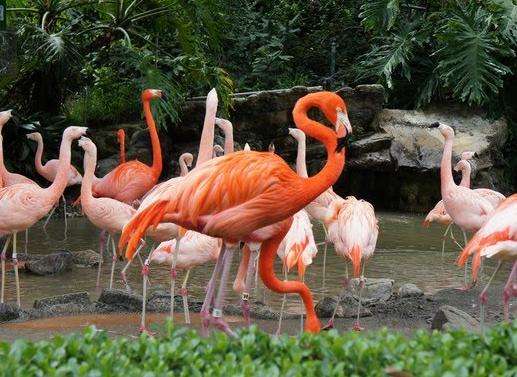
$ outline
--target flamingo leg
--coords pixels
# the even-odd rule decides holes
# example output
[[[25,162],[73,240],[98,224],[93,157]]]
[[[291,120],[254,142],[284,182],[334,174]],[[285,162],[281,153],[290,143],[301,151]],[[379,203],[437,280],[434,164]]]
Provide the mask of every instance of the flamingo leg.
[[[447,227],[442,237],[442,253],[441,251],[442,258],[444,257],[444,253],[445,243],[446,237],[450,229],[451,231],[452,221]]]
[[[64,231],[64,240],[67,240],[67,231],[68,227],[67,220],[67,213],[66,200],[64,194],[62,196],[63,203],[64,217],[65,230]]]
[[[181,295],[183,300],[183,304],[185,321],[186,325],[191,323],[190,318],[189,308],[188,301],[188,295],[187,284],[189,277],[191,269],[188,269],[187,271],[181,287]]]
[[[300,299],[300,333],[303,333],[304,325],[304,311],[303,300]],[[304,277],[302,277],[301,280],[302,283],[304,283]]]
[[[489,280],[485,287],[482,291],[479,296],[480,306],[480,322],[481,330],[484,331],[485,313],[485,307],[488,301],[488,294],[487,292],[490,285],[493,279],[499,270],[503,262],[499,261],[497,266],[494,272],[489,279]]]
[[[150,272],[149,267],[150,261],[155,249],[152,249],[149,255],[146,259],[144,263],[141,271],[143,283],[143,290],[142,295],[143,299],[142,302],[141,323],[140,328],[140,332],[145,333],[151,334],[151,332],[147,329],[146,324],[146,314],[147,292],[147,284],[149,272]]]
[[[110,235],[109,237],[111,241],[112,249],[112,261],[110,277],[109,289],[112,289],[113,287],[114,273],[117,256],[116,255],[116,248],[114,240],[114,235]]]
[[[12,257],[14,269],[15,276],[16,294],[17,301],[17,305],[20,309],[21,305],[20,294],[20,286],[18,269],[17,248],[17,232],[14,232],[13,237],[13,242]]]
[[[286,299],[287,295],[284,293],[283,295],[280,313],[279,317],[279,321],[276,333],[277,336],[279,336],[281,331],[283,317],[284,307],[285,309]],[[287,281],[287,270],[285,264],[285,262],[283,266],[284,282]]]
[[[362,294],[365,284],[366,278],[365,280],[364,274],[365,266],[366,262],[363,262],[362,271],[361,276],[359,282],[358,306],[357,313],[356,322],[354,323],[353,330],[356,331],[362,331],[364,328],[360,326],[360,315],[362,300]]]
[[[328,243],[327,239],[328,237],[328,233],[326,229],[326,227],[323,223],[323,229],[325,237],[324,244],[323,263],[323,267],[322,276],[323,274],[322,281],[322,287],[325,288],[326,274],[326,267],[327,251]]]
[[[265,286],[271,290],[278,293],[297,293],[302,297],[305,307],[307,318],[305,324],[305,331],[316,333],[320,331],[321,326],[318,318],[314,310],[312,295],[308,287],[303,283],[299,281],[282,281],[277,278],[274,272],[274,263],[276,258],[276,254],[279,245],[286,234],[292,221],[289,220],[285,221],[286,226],[271,238],[263,242],[261,248],[259,256],[259,273]]]
[[[517,262],[514,262],[510,275],[505,286],[503,290],[503,297],[504,317],[505,321],[510,322],[509,309],[510,298],[517,296]]]
[[[336,305],[332,314],[331,318],[325,326],[324,328],[326,329],[330,329],[334,328],[334,320],[338,310],[340,301],[341,301],[341,298],[347,290],[349,285],[350,280],[349,279],[348,268],[348,264],[345,260],[345,278],[343,281],[342,285],[343,289],[341,294],[338,295],[336,301]]]
[[[244,318],[247,325],[250,326],[251,323],[250,318],[250,305],[249,300],[253,278],[255,275],[255,257],[256,251],[249,250],[250,254],[248,257],[248,263],[246,277],[245,285],[245,289],[241,295],[242,309]]]
[[[180,250],[180,246],[182,237],[178,237],[177,240],[175,249],[172,258],[170,276],[170,300],[171,298],[170,307],[170,313],[171,321],[173,324],[174,318],[175,294],[175,287],[177,275],[176,264],[177,266],[177,258]]]
[[[129,267],[132,263],[132,260],[129,260],[121,271],[120,275],[128,293],[131,293],[131,289],[127,281],[126,272]],[[143,268],[143,263],[139,254],[142,248],[145,244],[146,243],[141,243],[134,254],[138,256],[142,266]]]
[[[211,307],[215,291],[215,287],[218,275],[220,274],[223,264],[224,255],[226,254],[226,246],[224,242],[223,242],[219,256],[212,274],[212,276],[207,286],[207,292],[201,309],[200,314],[202,318],[202,326],[201,330],[204,337],[208,335],[208,328],[210,321],[210,307]]]
[[[57,207],[57,205],[55,205],[52,209],[48,216],[43,225],[43,229],[45,233],[47,235],[46,228],[50,219],[55,211]]]
[[[236,246],[228,247],[223,260],[223,264],[217,297],[216,297],[212,314],[213,319],[212,320],[213,325],[226,333],[231,336],[235,336],[235,334],[230,328],[226,322],[222,319],[224,301],[226,293],[226,288],[228,280],[231,265],[234,253]]]
[[[10,243],[12,235],[8,235],[6,240],[5,241],[4,246],[2,250],[1,257],[1,267],[2,271],[1,286],[1,292],[0,303],[4,303],[5,287],[5,273],[6,265],[5,267],[6,255],[7,249]]]
[[[104,253],[104,249],[107,243],[106,235],[106,231],[102,230],[100,233],[99,240],[99,255],[100,255],[98,267],[97,276],[96,288],[99,289],[100,287],[100,281],[101,271]]]
[[[28,227],[25,231],[25,236],[24,251],[25,257],[27,257],[28,251],[28,244],[29,240],[28,231]]]

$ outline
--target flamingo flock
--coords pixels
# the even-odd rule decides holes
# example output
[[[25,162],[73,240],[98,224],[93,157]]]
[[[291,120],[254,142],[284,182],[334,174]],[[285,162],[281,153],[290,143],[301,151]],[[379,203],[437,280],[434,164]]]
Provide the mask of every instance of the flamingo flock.
[[[349,288],[348,262],[357,281],[359,299],[354,330],[361,331],[360,317],[362,292],[365,285],[365,265],[375,252],[379,230],[378,221],[372,204],[352,196],[343,198],[334,192],[332,185],[339,179],[346,162],[346,146],[352,130],[345,101],[334,92],[311,93],[299,99],[292,110],[295,127],[287,130],[298,144],[295,172],[276,152],[272,145],[267,152],[252,151],[247,143],[243,150],[235,151],[232,122],[216,117],[218,100],[215,88],[207,95],[205,116],[195,166],[193,154],[185,153],[179,158],[180,176],[159,183],[163,164],[160,142],[151,107],[153,101],[166,100],[162,90],[147,89],[140,95],[152,148],[152,165],[126,159],[124,130],[118,130],[119,165],[103,177],[96,177],[97,147],[87,136],[85,127],[69,127],[64,130],[58,159],[51,159],[43,163],[44,145],[42,135],[35,131],[26,136],[36,143],[35,170],[51,184],[47,189],[21,175],[9,172],[4,165],[1,130],[11,117],[11,111],[0,112],[0,236],[7,236],[1,255],[1,303],[5,298],[7,250],[11,242],[17,303],[20,307],[20,297],[16,234],[28,229],[54,210],[68,185],[81,185],[80,202],[85,217],[100,230],[100,254],[109,247],[112,258],[109,287],[115,286],[115,266],[121,255],[127,260],[120,277],[127,290],[131,290],[126,274],[136,256],[140,261],[142,270],[143,296],[141,331],[148,332],[146,318],[146,298],[151,266],[164,264],[170,271],[170,293],[171,319],[174,311],[177,272],[182,269],[186,273],[180,288],[186,324],[190,322],[188,299],[188,279],[194,268],[216,262],[201,310],[202,333],[207,334],[211,326],[234,335],[223,315],[223,306],[233,258],[240,257],[239,267],[232,288],[241,295],[242,312],[246,323],[250,324],[250,296],[256,269],[264,285],[272,291],[284,295],[278,328],[280,333],[286,294],[298,294],[302,304],[301,324],[306,332],[317,333],[323,328],[314,308],[313,296],[304,279],[306,270],[318,256],[318,246],[315,241],[312,220],[320,221],[325,232],[323,260],[326,264],[327,244],[333,244],[335,251],[345,261],[344,288]],[[490,189],[470,189],[471,161],[476,155],[466,151],[454,169],[462,173],[462,184],[454,183],[452,168],[454,129],[444,124],[436,123],[429,126],[431,134],[436,128],[445,140],[440,172],[441,200],[423,221],[428,227],[433,221],[447,226],[442,243],[442,253],[447,233],[459,244],[452,232],[453,223],[463,231],[465,244],[456,263],[462,267],[472,255],[472,279],[475,284],[483,257],[514,264],[503,294],[504,313],[507,320],[509,299],[517,294],[517,195],[506,197]],[[324,144],[328,159],[321,171],[309,178],[306,165],[306,135]],[[83,151],[84,176],[71,164],[71,149],[74,139]],[[309,117],[308,111],[317,108],[333,127],[328,127]],[[224,148],[214,144],[215,125],[224,133]],[[278,278],[274,269],[277,257],[283,265],[283,279]],[[483,321],[488,285],[480,296]],[[98,268],[97,286],[101,286],[102,256]],[[288,280],[288,273],[296,267],[297,280]],[[143,260],[140,255],[150,243],[149,255]],[[334,314],[325,328],[333,327]],[[475,233],[469,242],[467,232]]]

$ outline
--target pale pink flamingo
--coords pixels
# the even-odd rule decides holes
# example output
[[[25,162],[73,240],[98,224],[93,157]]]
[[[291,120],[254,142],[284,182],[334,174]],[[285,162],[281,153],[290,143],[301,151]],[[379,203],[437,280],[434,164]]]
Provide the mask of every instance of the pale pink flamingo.
[[[373,254],[375,250],[378,234],[378,222],[375,214],[373,205],[363,200],[357,200],[354,196],[350,196],[345,199],[339,199],[332,202],[329,208],[327,217],[325,221],[328,227],[329,233],[329,238],[334,245],[336,253],[341,256],[350,260],[353,267],[353,274],[354,278],[359,278],[358,284],[359,290],[359,298],[356,321],[354,325],[353,329],[358,331],[362,329],[359,322],[361,306],[361,297],[365,282],[365,278],[364,274],[366,262]],[[329,323],[329,327],[333,327],[333,322],[339,302],[339,297],[335,310]],[[348,286],[348,265],[346,265],[345,290]]]
[[[49,182],[53,182],[57,174],[59,163],[59,159],[53,159],[49,160],[43,165],[42,160],[44,145],[42,135],[38,132],[34,132],[26,135],[27,139],[37,142],[37,148],[35,156],[35,163],[36,171]],[[82,176],[74,166],[70,165],[68,176],[67,187],[75,185],[81,184],[82,180]],[[64,210],[65,232],[65,240],[67,236],[67,225],[66,204],[66,200],[63,193],[62,197]],[[52,210],[44,223],[43,228],[45,229],[58,204],[57,202],[56,205]]]
[[[284,280],[287,280],[287,273],[296,265],[299,279],[303,283],[305,274],[306,267],[312,263],[313,258],[315,258],[318,250],[315,241],[311,222],[309,216],[306,211],[302,210],[293,215],[293,220],[290,228],[286,235],[280,244],[277,253],[283,264]],[[286,293],[283,296],[277,332],[278,335],[281,330],[282,320],[286,299]],[[303,313],[301,316],[301,322],[303,325]]]
[[[466,187],[456,185],[453,179],[451,165],[453,145],[454,143],[454,130],[447,125],[436,122],[431,125],[430,128],[437,128],[445,140],[443,153],[440,170],[441,192],[444,207],[454,223],[460,227],[465,232],[476,232],[487,220],[495,209],[491,201],[482,196],[481,193]],[[465,245],[467,240],[465,235]]]
[[[120,242],[121,247],[127,244],[126,258],[132,259],[139,239],[148,227],[163,221],[172,221],[185,228],[201,232],[224,240],[223,247],[218,259],[204,303],[202,315],[207,315],[214,293],[213,282],[221,270],[221,287],[225,286],[234,250],[240,241],[262,243],[259,260],[259,273],[266,287],[280,293],[297,293],[301,295],[307,312],[306,331],[315,332],[320,331],[320,324],[313,307],[312,294],[303,282],[282,282],[275,276],[273,265],[278,247],[290,227],[291,217],[331,186],[339,178],[345,162],[344,149],[347,137],[352,131],[344,101],[337,94],[330,92],[310,93],[298,101],[293,111],[295,123],[310,136],[324,143],[328,156],[327,164],[318,174],[310,178],[300,178],[278,155],[268,152],[236,152],[208,161],[192,170],[176,188],[172,198],[155,202],[131,220],[124,229]],[[222,305],[224,301],[224,289],[220,289],[212,313],[213,323],[224,331],[232,332],[222,318]],[[335,127],[334,131],[307,117],[307,111],[314,107],[321,109],[325,116]]]
[[[470,256],[473,256],[472,267],[472,275],[473,281],[476,281],[479,268],[483,257],[494,258],[498,261],[498,265],[489,280],[486,286],[480,294],[481,324],[484,325],[484,308],[488,299],[487,291],[490,284],[500,268],[503,261],[507,261],[514,264],[503,292],[504,319],[509,322],[509,302],[511,298],[517,296],[517,194],[514,194],[501,203],[485,223],[475,234],[466,246],[460,255],[457,262],[459,266],[464,265]]]
[[[73,140],[78,138],[86,133],[86,128],[82,127],[68,127],[63,133],[59,157],[60,162],[57,175],[50,187],[44,189],[32,183],[22,183],[9,186],[0,189],[0,235],[10,235],[4,246],[1,259],[2,265],[2,278],[1,301],[4,302],[5,272],[5,257],[7,249],[12,234],[13,237],[13,252],[12,257],[14,266],[17,297],[17,303],[20,307],[20,298],[16,243],[16,236],[17,232],[23,231],[30,227],[46,215],[51,210],[55,203],[61,196],[67,184],[71,157],[71,144]]]

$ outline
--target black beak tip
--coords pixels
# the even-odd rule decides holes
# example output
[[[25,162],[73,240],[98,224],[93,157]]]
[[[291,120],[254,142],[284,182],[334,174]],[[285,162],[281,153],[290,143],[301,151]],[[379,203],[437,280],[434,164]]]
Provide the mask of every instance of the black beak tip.
[[[473,156],[475,157],[473,158],[478,158],[479,156],[479,155],[476,151]]]
[[[435,122],[431,124],[430,123],[429,128],[437,128],[441,125],[440,124],[439,122]]]
[[[348,147],[349,145],[349,134],[348,134],[343,137],[338,138],[337,141],[336,152],[341,152],[343,148]]]

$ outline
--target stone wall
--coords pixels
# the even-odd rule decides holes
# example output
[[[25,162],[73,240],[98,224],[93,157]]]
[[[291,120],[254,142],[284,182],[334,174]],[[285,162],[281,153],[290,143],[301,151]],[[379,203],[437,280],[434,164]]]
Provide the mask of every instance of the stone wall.
[[[354,88],[346,87],[337,91],[346,101],[354,132],[348,153],[345,171],[335,186],[336,191],[343,195],[352,194],[370,201],[379,209],[414,211],[425,211],[430,209],[440,197],[439,186],[439,164],[443,147],[443,141],[437,130],[430,131],[427,126],[437,120],[456,127],[457,135],[454,151],[457,156],[464,150],[477,151],[481,158],[474,162],[472,184],[476,187],[487,187],[507,191],[502,178],[503,163],[500,151],[506,140],[507,127],[504,119],[493,121],[487,120],[479,113],[467,112],[457,108],[444,108],[425,111],[416,111],[383,109],[384,89],[379,85],[360,85]],[[236,94],[228,117],[233,123],[237,151],[248,141],[253,150],[266,150],[273,140],[278,154],[293,164],[296,156],[296,143],[288,134],[288,127],[294,127],[291,113],[294,105],[299,98],[309,93],[322,90],[322,87],[294,87],[290,89]],[[177,158],[184,152],[197,153],[205,109],[205,98],[199,97],[186,102],[182,112],[182,122],[167,133],[160,133],[164,156],[164,178],[178,174]],[[121,126],[128,130],[128,156],[147,162],[150,156],[149,150],[150,146],[148,134],[142,123]],[[309,174],[314,174],[323,166],[326,156],[324,148],[314,140],[308,139],[307,161]],[[106,171],[117,162],[117,147],[111,151],[113,157],[99,161],[101,170]],[[104,131],[113,134],[106,137],[97,137],[106,149],[116,144],[115,128]],[[216,126],[215,142],[223,146],[224,138]],[[322,120],[315,110],[309,116]]]

